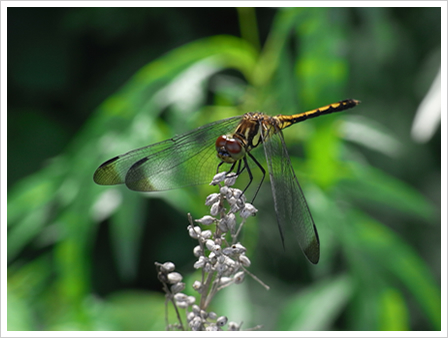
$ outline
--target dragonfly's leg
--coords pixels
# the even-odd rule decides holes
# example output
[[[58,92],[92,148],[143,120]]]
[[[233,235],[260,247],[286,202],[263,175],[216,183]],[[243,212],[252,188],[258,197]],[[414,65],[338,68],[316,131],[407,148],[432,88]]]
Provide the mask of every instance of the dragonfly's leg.
[[[265,177],[266,172],[262,165],[258,162],[254,156],[249,153],[248,154],[250,157],[256,164],[260,169],[262,172],[263,176],[258,186],[254,196],[251,203],[254,201],[260,189]],[[246,166],[250,177],[250,181],[248,185],[244,191],[247,189],[250,184],[252,180],[252,174],[249,167],[247,163],[246,157],[244,158],[245,162],[245,168]]]
[[[226,177],[231,177],[238,176],[240,173],[240,161],[239,161],[232,163],[232,164],[226,175]],[[234,169],[237,162],[238,162],[238,166],[236,171],[237,172],[233,173],[232,172]],[[225,162],[221,162],[218,166],[217,173],[219,170],[219,166]]]
[[[239,170],[241,169],[241,161],[237,161],[238,163],[237,170],[236,170],[234,175],[238,176],[243,171]],[[232,170],[236,164],[236,162],[235,162],[232,167]]]
[[[223,161],[221,161],[218,165],[217,167],[216,174],[220,173],[219,172],[219,170],[220,166],[225,162]]]
[[[253,176],[249,166],[247,162],[247,157],[244,157],[242,161],[244,161],[244,165],[242,169],[238,174],[245,170],[246,168],[249,176],[249,182],[246,186],[242,193],[244,194],[246,190],[247,190],[251,183],[253,179]],[[249,155],[252,157],[250,154]],[[241,160],[240,161],[241,163]]]
[[[219,172],[219,169],[222,164],[227,163],[224,161],[222,161],[218,164],[216,174],[220,173]],[[230,170],[226,173],[231,173],[234,168],[236,163],[234,162],[230,168]]]

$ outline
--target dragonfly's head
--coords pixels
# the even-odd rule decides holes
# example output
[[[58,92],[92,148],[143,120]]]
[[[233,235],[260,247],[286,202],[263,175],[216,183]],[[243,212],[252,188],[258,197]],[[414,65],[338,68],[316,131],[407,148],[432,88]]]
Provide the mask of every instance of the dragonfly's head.
[[[234,163],[240,160],[245,156],[246,152],[242,140],[233,137],[228,135],[222,135],[217,138],[215,145],[216,145],[217,155],[223,162],[230,163]]]

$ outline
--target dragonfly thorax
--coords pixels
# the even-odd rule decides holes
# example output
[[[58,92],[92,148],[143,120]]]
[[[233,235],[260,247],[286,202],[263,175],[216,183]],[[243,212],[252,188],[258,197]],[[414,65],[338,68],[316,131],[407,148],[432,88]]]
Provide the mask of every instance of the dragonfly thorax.
[[[244,144],[243,146],[243,141],[238,138],[235,138],[230,135],[220,135],[217,139],[215,144],[217,152],[217,156],[224,162],[229,163],[234,163],[242,159],[246,153]]]

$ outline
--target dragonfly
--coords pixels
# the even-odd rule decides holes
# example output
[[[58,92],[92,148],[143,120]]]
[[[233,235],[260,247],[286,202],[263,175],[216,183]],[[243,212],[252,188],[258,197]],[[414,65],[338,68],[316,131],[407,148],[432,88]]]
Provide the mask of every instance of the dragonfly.
[[[259,112],[251,112],[210,123],[164,141],[140,148],[115,157],[101,164],[94,174],[93,181],[100,185],[109,185],[124,184],[131,190],[146,192],[167,190],[208,183],[212,174],[217,173],[222,165],[229,167],[227,174],[239,174],[246,170],[249,176],[249,186],[253,178],[251,168],[258,167],[263,174],[257,193],[265,176],[266,171],[251,151],[261,145],[267,165],[281,240],[284,246],[284,227],[290,225],[293,229],[302,252],[311,263],[317,264],[320,257],[320,243],[318,233],[308,205],[293,168],[283,136],[282,130],[294,124],[319,116],[343,111],[357,106],[361,101],[351,99],[347,99],[312,110],[292,115],[280,115],[272,116]]]

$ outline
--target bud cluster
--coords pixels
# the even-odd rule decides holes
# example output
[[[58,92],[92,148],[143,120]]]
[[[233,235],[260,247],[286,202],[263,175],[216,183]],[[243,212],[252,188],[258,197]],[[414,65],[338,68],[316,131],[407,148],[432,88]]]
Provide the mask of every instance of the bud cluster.
[[[221,331],[227,323],[227,330],[240,330],[240,325],[228,321],[226,316],[218,316],[213,312],[208,312],[207,309],[216,293],[220,290],[233,284],[239,284],[244,281],[246,273],[257,279],[245,269],[252,263],[246,255],[246,249],[241,243],[237,242],[237,237],[242,226],[248,217],[256,215],[257,210],[250,204],[245,202],[245,197],[241,190],[231,188],[238,176],[219,173],[214,178],[211,185],[220,185],[220,192],[212,194],[206,198],[206,205],[211,207],[210,214],[194,221],[203,226],[215,226],[211,229],[204,229],[199,226],[195,226],[189,215],[190,223],[187,228],[190,237],[198,241],[198,245],[193,249],[193,253],[197,259],[194,264],[194,268],[202,271],[201,280],[194,281],[193,288],[199,295],[199,303],[196,305],[196,297],[182,293],[185,287],[180,274],[174,271],[174,264],[169,262],[163,264],[157,263],[159,280],[163,283],[167,297],[171,300],[175,307],[179,322],[178,327],[183,328],[179,309],[185,309],[187,322],[190,329],[194,331],[203,330]],[[236,216],[237,212],[242,220],[237,230]],[[224,202],[229,203],[228,212],[224,206]]]

